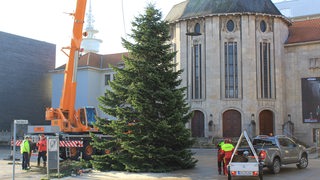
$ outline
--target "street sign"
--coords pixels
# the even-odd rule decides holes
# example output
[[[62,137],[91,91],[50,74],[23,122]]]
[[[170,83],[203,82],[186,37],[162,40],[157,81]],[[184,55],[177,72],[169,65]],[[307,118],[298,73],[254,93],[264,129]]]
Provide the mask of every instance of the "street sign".
[[[55,169],[57,169],[58,173],[58,176],[60,176],[59,159],[59,138],[58,136],[52,137],[54,136],[48,136],[47,139],[47,174],[48,179],[50,179],[50,170]]]
[[[14,120],[14,123],[17,124],[28,124],[28,120]]]
[[[14,180],[15,178],[15,161],[16,145],[16,127],[17,125],[28,124],[28,120],[14,120],[14,127],[13,138],[14,136],[13,143],[13,174],[12,179]]]
[[[48,139],[48,151],[57,151],[58,147],[58,144],[57,139]]]

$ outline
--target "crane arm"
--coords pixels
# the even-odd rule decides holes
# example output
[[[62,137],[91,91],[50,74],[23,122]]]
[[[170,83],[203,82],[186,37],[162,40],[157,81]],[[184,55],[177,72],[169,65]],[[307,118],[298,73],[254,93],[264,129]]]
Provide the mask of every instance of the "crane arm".
[[[80,48],[83,34],[83,28],[86,6],[86,1],[88,0],[77,0],[77,3],[75,13],[73,14],[74,18],[73,29],[73,36],[71,40],[71,45],[69,55],[69,59],[67,63],[66,63],[63,88],[60,103],[60,108],[63,112],[67,112],[68,115],[67,118],[72,121],[75,111],[76,88],[76,77],[77,65],[79,57]]]

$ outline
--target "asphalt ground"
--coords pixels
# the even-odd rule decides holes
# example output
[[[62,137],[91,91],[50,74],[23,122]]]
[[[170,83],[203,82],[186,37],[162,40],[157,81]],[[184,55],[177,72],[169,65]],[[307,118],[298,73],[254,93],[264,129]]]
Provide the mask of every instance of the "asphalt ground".
[[[165,180],[227,180],[227,176],[219,175],[217,171],[216,158],[216,149],[192,149],[196,154],[193,156],[199,161],[194,169],[179,170],[168,173],[135,173],[111,171],[107,172],[92,171],[91,173],[84,173],[80,175],[61,178],[59,179],[68,180],[86,179],[95,180]],[[285,179],[296,180],[304,179],[313,180],[319,180],[320,159],[313,153],[309,155],[309,165],[307,169],[300,170],[295,167],[295,165],[288,165],[282,168],[280,174],[275,175],[270,173],[266,168],[264,171],[264,179],[271,180]],[[31,157],[31,170],[26,171],[21,169],[21,160],[16,161],[15,172],[15,179],[20,180],[25,180],[29,179],[38,180],[46,178],[46,173],[45,169],[36,167],[36,156]],[[10,147],[6,148],[0,147],[0,179],[13,179],[13,169],[12,160],[2,160],[9,158],[11,154]],[[236,177],[235,180],[250,180],[257,179],[257,177]],[[21,156],[19,152],[17,152],[17,159]]]

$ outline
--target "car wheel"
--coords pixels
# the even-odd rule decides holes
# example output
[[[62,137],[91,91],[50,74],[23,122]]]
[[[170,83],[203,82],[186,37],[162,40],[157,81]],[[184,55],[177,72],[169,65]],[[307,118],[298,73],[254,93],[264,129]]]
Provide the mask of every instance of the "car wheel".
[[[279,159],[277,158],[276,157],[273,161],[273,163],[271,169],[272,173],[274,174],[278,174],[280,172],[281,164]]]
[[[308,165],[308,159],[306,155],[305,154],[301,156],[303,157],[300,158],[298,165],[297,163],[297,168],[302,169],[306,168]]]

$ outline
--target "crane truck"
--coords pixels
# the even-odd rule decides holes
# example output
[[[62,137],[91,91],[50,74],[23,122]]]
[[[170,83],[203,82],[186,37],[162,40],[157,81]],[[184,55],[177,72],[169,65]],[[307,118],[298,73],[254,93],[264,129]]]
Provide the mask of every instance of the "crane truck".
[[[81,51],[81,43],[83,36],[86,36],[86,32],[83,32],[83,27],[87,0],[77,0],[75,12],[70,15],[74,16],[73,29],[73,35],[71,39],[71,46],[67,48],[62,48],[62,50],[69,58],[67,63],[66,63],[64,75],[64,82],[60,102],[60,106],[57,108],[46,108],[45,117],[47,121],[51,121],[51,125],[43,126],[35,125],[37,126],[28,126],[28,134],[59,134],[60,140],[60,157],[64,159],[69,158],[74,159],[78,159],[81,153],[83,159],[90,159],[91,155],[96,152],[90,144],[91,140],[89,132],[97,133],[101,137],[105,135],[99,134],[97,129],[93,127],[93,122],[95,122],[96,109],[93,107],[85,107],[75,110],[76,90],[77,82],[76,84],[77,64]],[[69,49],[69,55],[64,51]]]

